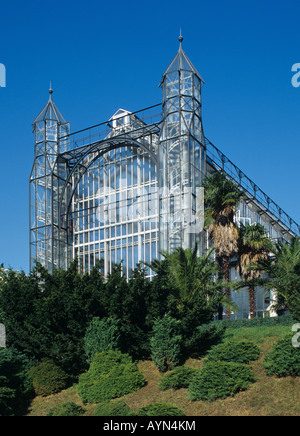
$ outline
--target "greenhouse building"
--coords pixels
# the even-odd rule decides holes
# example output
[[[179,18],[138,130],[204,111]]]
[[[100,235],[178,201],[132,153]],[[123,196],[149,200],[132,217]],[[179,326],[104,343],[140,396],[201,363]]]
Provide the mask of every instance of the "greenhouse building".
[[[77,256],[81,272],[88,272],[103,258],[103,275],[108,276],[114,264],[122,262],[123,273],[128,277],[138,262],[150,262],[159,257],[161,250],[171,251],[178,247],[193,248],[197,242],[200,256],[208,249],[210,242],[204,227],[204,197],[203,180],[207,174],[223,170],[247,195],[240,203],[235,217],[236,223],[262,223],[271,238],[289,240],[300,233],[299,226],[203,134],[201,92],[204,81],[183,50],[182,43],[183,38],[179,36],[179,50],[161,77],[162,102],[134,113],[120,108],[107,121],[74,133],[54,103],[50,86],[48,103],[33,122],[33,130],[35,137],[34,160],[30,178],[30,268],[37,260],[50,271],[54,268],[67,268],[70,262]],[[263,288],[256,291],[256,316],[262,316],[269,310],[270,297]],[[234,317],[249,317],[249,299],[246,291],[232,296],[239,308]],[[237,278],[238,272],[232,258],[231,279]],[[153,271],[148,269],[148,276],[152,277]]]

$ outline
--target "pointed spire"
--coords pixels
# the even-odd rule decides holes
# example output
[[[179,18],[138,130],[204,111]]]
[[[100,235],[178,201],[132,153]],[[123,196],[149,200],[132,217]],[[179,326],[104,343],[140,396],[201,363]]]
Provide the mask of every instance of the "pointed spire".
[[[165,76],[170,73],[177,72],[181,70],[188,71],[192,71],[199,79],[201,81],[204,83],[203,79],[187,56],[182,47],[182,43],[183,39],[181,31],[181,27],[180,30],[180,35],[178,38],[180,44],[179,49],[177,53],[170,64],[166,70],[163,74],[162,79],[160,83],[160,87],[162,84]]]
[[[61,124],[66,124],[66,122],[63,117],[54,103],[52,99],[53,90],[52,87],[51,82],[50,80],[49,97],[47,104],[36,118],[33,123],[33,125],[41,121],[47,120],[51,120],[59,122]]]

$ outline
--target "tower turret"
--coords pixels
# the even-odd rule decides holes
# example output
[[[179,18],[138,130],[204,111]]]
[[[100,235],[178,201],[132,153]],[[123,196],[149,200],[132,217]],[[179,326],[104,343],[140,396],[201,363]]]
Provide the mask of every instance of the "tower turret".
[[[176,55],[164,73],[160,84],[163,96],[163,120],[160,138],[159,157],[159,186],[163,187],[160,205],[160,249],[170,251],[180,246],[185,248],[193,247],[198,239],[201,231],[201,226],[195,226],[196,221],[199,225],[198,215],[201,200],[201,186],[205,171],[205,143],[202,123],[201,108],[201,88],[204,81],[185,53],[182,47],[183,38],[180,33],[179,42],[179,49]]]
[[[35,135],[34,161],[30,179],[30,268],[34,267],[34,260],[39,262],[51,271],[53,266],[57,264],[58,237],[58,212],[56,206],[59,187],[59,177],[63,178],[63,174],[58,175],[58,168],[55,164],[59,153],[67,150],[67,139],[59,139],[64,137],[70,133],[70,127],[61,114],[54,103],[52,97],[53,91],[50,83],[49,96],[48,102],[33,122],[33,131]]]

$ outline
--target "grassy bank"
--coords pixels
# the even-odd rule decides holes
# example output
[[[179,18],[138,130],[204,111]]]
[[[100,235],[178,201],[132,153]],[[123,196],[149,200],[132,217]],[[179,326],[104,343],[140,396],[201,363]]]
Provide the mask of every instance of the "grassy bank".
[[[194,401],[189,400],[187,389],[160,391],[158,386],[161,376],[152,361],[143,361],[138,364],[146,379],[147,383],[143,388],[136,392],[127,395],[122,398],[133,410],[137,410],[141,407],[154,402],[160,402],[172,404],[183,410],[187,416],[300,416],[300,377],[290,377],[280,378],[267,376],[262,363],[267,353],[271,350],[274,343],[291,331],[291,325],[252,325],[249,329],[249,325],[239,327],[228,324],[224,340],[243,340],[252,341],[257,344],[261,352],[259,359],[251,363],[255,375],[256,381],[249,389],[229,398],[212,402]],[[64,401],[72,401],[83,406],[85,410],[84,416],[93,416],[96,405],[83,405],[77,393],[76,388],[72,387],[57,394],[46,397],[36,397],[32,402],[27,416],[45,416],[51,408]],[[202,359],[189,359],[185,364],[195,368],[200,368],[202,364]]]

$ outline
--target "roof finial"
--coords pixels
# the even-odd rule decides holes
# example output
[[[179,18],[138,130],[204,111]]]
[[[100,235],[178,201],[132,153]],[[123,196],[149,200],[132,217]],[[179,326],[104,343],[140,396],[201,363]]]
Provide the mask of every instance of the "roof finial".
[[[49,91],[50,97],[52,100],[53,89],[52,91],[51,80],[50,82],[50,86]]]
[[[180,35],[178,39],[180,43],[180,47],[182,44],[183,38],[181,32],[181,26],[180,29]]]

